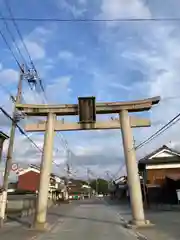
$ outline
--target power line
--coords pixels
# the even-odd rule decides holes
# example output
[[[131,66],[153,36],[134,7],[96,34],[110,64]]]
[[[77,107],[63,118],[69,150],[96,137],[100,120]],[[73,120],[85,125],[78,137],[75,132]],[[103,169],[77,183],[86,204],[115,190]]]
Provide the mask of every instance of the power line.
[[[153,134],[149,137],[134,148],[136,150],[138,150],[139,149],[153,140],[167,130],[175,124],[180,121],[180,113],[178,114],[167,123]],[[125,163],[121,166],[120,170],[120,172],[125,165]],[[117,172],[116,175],[118,174]],[[119,173],[119,170],[118,171]]]
[[[180,116],[180,114],[179,114],[164,126],[156,132],[146,140],[141,143],[137,146],[136,145],[135,149],[139,149],[141,147],[145,144],[146,144],[150,141],[154,139],[153,138],[158,136],[164,132],[166,130],[173,125],[178,121],[180,120],[179,118],[176,122],[173,122]],[[61,133],[61,140],[63,140],[63,144],[65,143],[64,147],[67,149],[65,150],[71,153],[73,152],[68,148],[68,144],[66,140],[65,138],[64,140],[64,137]],[[171,100],[177,98],[179,98],[179,96],[171,96],[163,99],[164,100]],[[124,165],[120,168],[120,170],[122,169]]]
[[[61,141],[63,141],[63,147],[65,147],[66,151],[67,151],[74,155],[73,152],[69,149],[68,144],[68,143],[64,137],[61,133],[59,133],[60,135]],[[47,96],[46,96],[44,88],[42,87],[41,89],[44,96],[44,99],[47,104]],[[31,77],[36,77],[34,75]],[[59,136],[58,134],[57,136]],[[31,89],[32,91],[32,88]]]
[[[27,54],[30,61],[30,63],[32,66],[39,81],[40,86],[43,91],[44,91],[44,88],[41,80],[38,75],[37,70],[31,56],[29,51],[25,43],[19,28],[18,24],[17,24],[15,19],[14,18],[13,13],[8,0],[4,0],[4,2],[9,12],[10,16],[11,17],[16,30],[18,34],[24,48]]]
[[[21,65],[16,57],[9,44],[4,35],[2,31],[0,29],[0,34],[6,45],[11,53],[19,68],[20,68],[23,73],[24,73],[24,71],[21,66]]]
[[[20,133],[26,137],[39,152],[43,153],[42,147],[41,149],[27,134],[23,129],[24,128],[20,127],[18,123],[6,112],[7,111],[2,108],[4,107],[0,107],[0,109],[4,115],[8,118],[14,123],[15,123],[16,126]],[[57,165],[55,161],[53,161],[54,164],[59,167],[58,164]]]
[[[112,21],[114,22],[119,21],[117,22],[124,21],[179,21],[180,19],[180,18],[133,18],[115,19],[65,19],[53,18],[55,19],[49,18],[14,18],[13,15],[12,11],[8,2],[8,0],[4,0],[11,17],[9,18],[5,17],[1,17],[0,20],[9,21],[13,21],[15,27],[17,31],[25,49],[27,53],[31,63],[34,68],[35,71],[37,72],[31,57],[27,48],[24,42],[23,38],[21,34],[18,26],[16,22],[17,21],[45,21],[72,22],[90,22],[88,21],[95,22],[101,22]],[[39,79],[40,85],[44,93],[44,88],[43,88],[41,79]],[[147,139],[145,142],[150,140],[151,139],[154,135],[150,137],[150,139]],[[140,147],[141,145],[141,144],[137,146],[136,149]],[[155,135],[158,134],[158,130],[156,134],[155,132]],[[19,52],[21,56],[21,52],[19,50]],[[38,78],[39,78],[38,74],[37,73]],[[7,23],[6,26],[7,28]],[[144,144],[146,143],[141,143]],[[18,47],[17,49],[19,49]],[[10,31],[9,32],[10,34]],[[67,148],[67,145],[66,146]]]
[[[17,64],[23,73],[24,73],[24,69],[21,66],[21,65],[17,59],[9,44],[2,31],[0,29],[0,34],[2,37],[7,46],[15,60]],[[25,135],[29,140],[30,141],[34,144],[33,145],[37,147],[30,137],[25,133],[23,129],[19,128],[18,124],[17,127],[21,133]],[[4,86],[0,84],[0,86],[9,94],[11,99],[14,101],[14,97],[5,89],[4,88]],[[2,110],[3,113],[12,120],[13,120],[8,113],[6,113],[5,109],[4,111]],[[44,88],[43,88],[41,80],[39,79],[42,91],[43,91],[43,92],[45,96]],[[66,150],[67,148],[67,141],[65,142],[66,144]],[[34,69],[36,72],[37,73],[36,69]],[[7,25],[6,25],[7,27],[9,26]],[[70,152],[72,153],[71,150]],[[42,152],[42,149],[41,150]]]
[[[180,113],[178,114],[167,123],[153,134],[145,140],[135,147],[136,150],[142,147],[146,144],[153,140],[155,138],[160,135],[165,131],[171,127],[175,124],[180,120]]]
[[[4,92],[10,96],[10,99],[13,100],[11,101],[15,103],[15,99],[13,95],[12,93],[11,95],[11,93],[4,85],[0,83],[0,87],[2,88]]]
[[[117,172],[111,176],[114,177],[111,179],[116,179],[117,178],[119,174],[122,170],[125,165],[125,162],[123,162],[120,166]]]
[[[68,157],[67,161],[68,161],[70,157],[70,153],[72,155],[74,155],[74,154],[69,147],[68,144],[67,140],[65,139],[62,133],[58,132],[57,136],[59,136],[63,144],[63,146],[67,152],[67,159]],[[48,101],[46,94],[45,96],[45,92],[43,89],[42,91],[44,95],[44,98],[46,105]]]
[[[14,120],[1,106],[0,109],[4,115],[12,121],[16,126],[22,135],[23,133],[24,137],[25,135],[27,139],[41,152],[42,152],[42,149],[40,148],[39,147],[26,133],[18,124],[17,121]]]
[[[8,21],[11,21],[16,20],[14,21],[33,22],[147,22],[151,21],[155,22],[170,21],[180,21],[180,17],[172,18],[174,17],[160,18],[128,18],[110,19],[94,19],[90,18],[80,19],[71,19],[53,18],[40,18],[22,17],[16,17],[14,18],[10,17],[6,17],[4,18]],[[3,19],[1,18],[0,18],[1,21]]]
[[[3,16],[1,10],[0,12],[0,16],[4,19],[4,23],[7,30],[12,39],[12,41],[13,41],[16,48],[18,52],[25,64],[26,64],[26,61],[20,50],[19,46],[16,44],[16,41],[7,23]]]
[[[39,77],[37,70],[31,56],[29,51],[25,43],[19,28],[18,24],[16,23],[16,19],[14,18],[13,13],[8,0],[4,0],[4,2],[7,8],[15,28],[18,34],[24,48],[27,54],[33,69],[35,72],[34,79],[36,76],[39,81],[40,86],[42,90],[43,91],[44,91],[44,87],[43,86],[42,81]],[[6,20],[4,17],[3,18]]]
[[[18,26],[14,18],[13,13],[8,0],[4,0],[4,2],[9,12],[10,16],[12,19],[12,21],[15,27],[21,41],[27,54],[29,58],[30,62],[35,69],[35,67],[31,57],[26,45],[24,41]]]

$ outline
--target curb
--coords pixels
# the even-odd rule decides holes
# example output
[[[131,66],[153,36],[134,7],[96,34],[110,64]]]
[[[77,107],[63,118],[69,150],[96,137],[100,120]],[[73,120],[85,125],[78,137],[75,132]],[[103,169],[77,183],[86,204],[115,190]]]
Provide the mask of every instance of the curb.
[[[118,214],[120,217],[120,223],[126,228],[132,231],[133,235],[139,240],[149,240],[148,238],[136,230],[138,229],[134,227],[130,224],[129,223],[124,217],[122,217],[121,213],[118,213]],[[110,205],[106,199],[104,199],[104,201],[109,207]]]
[[[129,222],[126,220],[119,214],[120,216],[120,220],[122,224],[123,224],[125,228],[130,229],[134,232],[136,237],[137,237],[138,240],[148,240],[148,238],[136,230],[138,228],[133,227],[130,223],[129,225]]]

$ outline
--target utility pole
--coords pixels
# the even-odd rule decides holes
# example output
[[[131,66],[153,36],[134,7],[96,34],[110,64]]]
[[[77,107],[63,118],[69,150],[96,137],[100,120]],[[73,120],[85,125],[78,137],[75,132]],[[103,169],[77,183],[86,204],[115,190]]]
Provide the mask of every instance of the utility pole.
[[[87,172],[88,186],[89,187],[88,189],[89,199],[90,197],[90,178],[89,173],[90,175],[90,171],[87,167]]]
[[[8,180],[10,173],[12,162],[13,149],[14,145],[15,136],[16,124],[18,120],[17,119],[17,111],[15,105],[16,103],[20,103],[22,95],[22,84],[24,72],[24,65],[22,65],[22,67],[20,69],[18,85],[17,93],[15,101],[13,114],[13,118],[10,135],[9,144],[7,153],[7,157],[6,162],[4,175],[3,184],[3,192],[1,198],[0,221],[0,225],[2,228],[5,219],[5,215],[7,199],[8,184]]]
[[[96,194],[98,197],[98,178],[96,178]]]
[[[148,205],[147,200],[146,189],[146,185],[144,179],[144,175],[141,177],[143,177],[142,181],[142,185],[143,189],[142,189],[144,197],[143,202],[144,200],[144,207],[148,208],[147,207]],[[136,143],[134,136],[133,137],[133,143],[134,151],[136,151],[135,149],[136,145],[135,147]],[[141,181],[140,179],[140,183],[141,185]],[[138,173],[139,175],[139,172]]]
[[[68,196],[69,194],[69,187],[70,175],[71,171],[70,173],[70,167],[68,163],[67,164],[67,186]]]

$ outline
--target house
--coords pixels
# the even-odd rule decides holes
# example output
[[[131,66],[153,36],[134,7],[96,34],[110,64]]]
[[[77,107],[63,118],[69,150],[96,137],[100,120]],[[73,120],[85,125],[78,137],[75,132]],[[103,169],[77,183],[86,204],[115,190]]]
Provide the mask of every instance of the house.
[[[34,192],[38,191],[40,178],[40,171],[37,167],[31,166],[29,166],[29,167],[20,172],[19,171],[18,178],[18,184],[17,188],[21,190],[33,191]]]
[[[18,179],[18,184],[17,186],[18,190],[25,190],[34,192],[38,192],[39,188],[40,176],[40,168],[35,165],[31,165],[25,169],[24,170],[19,172]],[[54,174],[52,174],[50,175],[49,192],[49,198],[55,198],[62,192],[66,190],[64,180]]]
[[[0,132],[0,163],[2,158],[3,145],[5,140],[9,138],[6,134],[1,131]]]
[[[163,145],[163,146],[149,154],[143,158],[139,160],[138,165],[139,171],[140,173],[143,177],[145,183],[148,184],[158,185],[162,185],[167,177],[173,179],[180,179],[180,153],[175,150],[170,148],[165,145]]]
[[[140,175],[143,177],[143,183],[141,184],[142,188],[143,199],[148,201],[148,204],[153,202],[156,203],[160,203],[177,204],[178,202],[177,194],[177,190],[180,189],[180,154],[179,152],[164,145],[163,146],[152,152],[142,159],[139,160],[138,166]],[[146,196],[146,199],[143,197]]]

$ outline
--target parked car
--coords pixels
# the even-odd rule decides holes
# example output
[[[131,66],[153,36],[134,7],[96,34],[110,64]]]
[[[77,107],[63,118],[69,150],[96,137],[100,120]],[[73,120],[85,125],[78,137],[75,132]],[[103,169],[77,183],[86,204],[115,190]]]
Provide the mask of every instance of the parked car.
[[[98,198],[103,198],[105,196],[102,194],[98,194]]]

